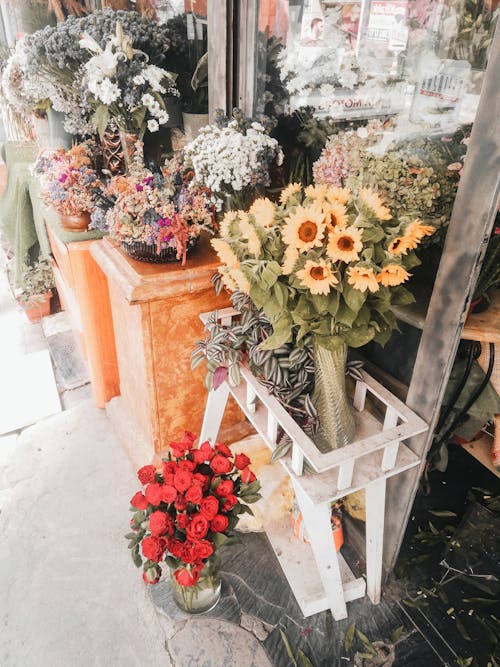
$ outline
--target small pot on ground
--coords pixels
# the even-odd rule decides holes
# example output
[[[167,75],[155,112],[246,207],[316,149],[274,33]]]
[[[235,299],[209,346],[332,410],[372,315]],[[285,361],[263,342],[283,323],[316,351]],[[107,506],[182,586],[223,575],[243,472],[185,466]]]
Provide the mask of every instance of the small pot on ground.
[[[65,230],[75,232],[80,232],[87,231],[90,223],[90,213],[86,211],[71,215],[69,214],[60,214],[60,221],[61,225]]]

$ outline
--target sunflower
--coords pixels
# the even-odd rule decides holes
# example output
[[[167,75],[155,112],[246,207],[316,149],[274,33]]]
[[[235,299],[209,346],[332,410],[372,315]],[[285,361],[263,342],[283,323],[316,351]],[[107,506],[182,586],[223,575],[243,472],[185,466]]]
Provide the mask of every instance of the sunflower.
[[[329,202],[325,200],[322,207],[323,212],[325,216],[325,221],[329,230],[332,231],[345,228],[348,220],[346,212],[346,207],[336,201]]]
[[[217,253],[221,262],[229,268],[239,268],[240,262],[228,243],[226,241],[217,238],[211,240],[211,244]]]
[[[379,283],[383,286],[396,286],[408,280],[411,274],[408,273],[405,268],[397,264],[390,264],[383,267],[376,277],[378,283]]]
[[[294,195],[300,193],[302,188],[299,183],[291,183],[282,190],[279,200],[282,205],[286,204],[288,200]]]
[[[232,268],[229,272],[231,278],[236,285],[238,290],[245,293],[245,294],[249,294],[250,290],[250,284],[248,280],[242,271],[238,268]]]
[[[314,247],[322,247],[322,240],[325,230],[324,215],[320,209],[314,206],[304,207],[299,205],[293,213],[288,216],[285,220],[285,226],[282,232],[282,238],[287,245],[295,247],[301,252],[306,252]]]
[[[359,195],[360,200],[368,207],[379,220],[389,220],[392,216],[388,208],[383,205],[383,200],[379,194],[370,188],[361,188]]]
[[[404,232],[404,236],[410,238],[415,241],[420,242],[425,236],[429,236],[433,234],[436,228],[428,225],[424,225],[420,220],[415,220],[406,227]]]
[[[267,198],[258,198],[253,203],[248,212],[249,214],[254,216],[256,223],[262,227],[267,228],[271,227],[274,223],[275,205]]]
[[[249,221],[249,214],[240,212],[239,228],[242,235],[247,242],[248,246],[248,252],[257,258],[259,256],[261,249],[261,243],[253,225]]]
[[[379,290],[379,285],[372,269],[358,266],[349,267],[348,272],[348,283],[358,290],[364,293],[367,289],[371,292],[375,292]]]
[[[343,188],[335,186],[330,186],[326,193],[326,197],[327,201],[334,203],[335,202],[345,205],[349,199],[351,192],[349,188]]]
[[[330,265],[325,260],[321,259],[317,261],[308,260],[303,269],[297,271],[296,276],[300,279],[302,286],[307,287],[312,294],[320,294],[327,295],[333,285],[338,284],[338,280],[334,274]]]
[[[220,224],[220,236],[225,237],[230,236],[230,229],[231,223],[238,219],[238,211],[229,211],[225,213],[225,214]]]
[[[284,261],[282,267],[282,271],[283,275],[289,275],[292,273],[299,256],[299,250],[293,246],[288,246],[284,254]]]
[[[359,253],[362,248],[362,230],[351,226],[344,229],[334,229],[329,235],[329,239],[327,249],[327,255],[334,261],[342,261],[348,263],[359,260]]]
[[[406,255],[410,249],[411,251],[418,246],[418,242],[405,235],[403,236],[394,238],[389,244],[388,249],[388,253],[395,255]]]
[[[305,188],[305,195],[310,198],[314,200],[318,203],[322,203],[326,199],[328,187],[326,184],[321,184],[319,185],[310,185]]]
[[[231,271],[225,267],[220,267],[219,271],[223,285],[230,291],[233,292],[238,290],[238,287],[231,275]]]

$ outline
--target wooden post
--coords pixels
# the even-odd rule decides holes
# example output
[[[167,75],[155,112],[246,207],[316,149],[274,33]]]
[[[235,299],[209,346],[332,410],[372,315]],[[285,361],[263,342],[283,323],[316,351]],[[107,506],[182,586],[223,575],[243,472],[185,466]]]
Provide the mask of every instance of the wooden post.
[[[422,461],[419,467],[391,479],[388,485],[388,513],[386,519],[384,562],[389,571],[394,565],[400,548],[428,451],[432,442],[433,434],[468,310],[498,207],[500,190],[500,115],[491,111],[500,108],[500,88],[497,83],[500,69],[500,29],[497,25],[483,82],[479,104],[474,123],[443,252],[431,299],[407,397],[407,405],[429,424],[428,434],[411,438],[409,445]]]
[[[212,389],[208,394],[206,406],[199,441],[201,443],[209,440],[213,446],[217,438],[229,395],[230,389],[226,381],[215,390]]]
[[[373,604],[379,604],[381,595],[383,551],[385,506],[386,486],[386,482],[385,478],[381,478],[366,486],[365,490],[366,506],[366,558],[367,592],[369,597]]]

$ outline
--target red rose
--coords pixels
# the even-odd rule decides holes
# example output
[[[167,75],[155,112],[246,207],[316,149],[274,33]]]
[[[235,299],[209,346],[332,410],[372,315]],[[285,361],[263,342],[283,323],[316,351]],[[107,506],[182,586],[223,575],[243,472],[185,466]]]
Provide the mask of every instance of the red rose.
[[[213,532],[224,532],[228,527],[229,521],[226,515],[218,514],[212,519],[210,526]]]
[[[200,504],[200,513],[204,516],[209,520],[213,519],[217,513],[219,508],[219,502],[216,497],[212,496],[208,496],[203,498]]]
[[[192,446],[197,437],[196,434],[193,433],[189,431],[184,431],[181,441]]]
[[[156,506],[159,505],[162,500],[162,487],[159,483],[153,482],[148,485],[145,490],[145,495],[147,499],[151,504]]]
[[[214,550],[212,544],[207,540],[204,540],[194,543],[194,547],[195,553],[198,559],[205,559],[211,556]]]
[[[221,454],[229,458],[232,457],[232,453],[230,449],[226,444],[222,443],[217,443],[215,446],[216,451]]]
[[[185,470],[180,469],[175,473],[174,480],[174,485],[177,490],[182,493],[184,492],[191,486],[193,477],[192,472]]]
[[[207,487],[208,489],[209,482],[209,478],[208,476],[201,473],[194,473],[193,476],[193,484],[197,484],[201,486],[201,488],[205,490]]]
[[[175,571],[174,574],[178,584],[185,587],[196,585],[200,577],[200,573],[197,568],[190,572],[185,568],[180,569]]]
[[[139,491],[134,495],[130,501],[131,506],[139,510],[143,510],[147,508],[149,503],[147,499],[142,492]]]
[[[153,465],[149,465],[142,467],[138,470],[137,475],[139,480],[141,484],[145,485],[151,482],[154,482],[155,478],[156,470]]]
[[[210,445],[209,441],[205,441],[205,442],[201,444],[199,448],[192,450],[193,459],[197,463],[202,463],[206,461],[210,461],[213,457],[215,453],[214,449]]]
[[[200,540],[205,537],[208,531],[209,524],[207,518],[203,514],[199,513],[192,516],[191,521],[186,529],[187,536],[192,540]]]
[[[189,522],[189,515],[185,513],[178,513],[176,518],[177,526],[181,529],[185,529],[187,526]]]
[[[193,472],[197,464],[193,461],[187,460],[181,460],[183,461],[179,461],[179,468],[185,470],[189,470],[187,471]]]
[[[187,509],[187,504],[188,504],[186,499],[183,495],[179,493],[174,503],[175,508],[179,511],[181,512]]]
[[[213,469],[216,474],[223,474],[228,473],[233,469],[233,464],[224,456],[220,454],[216,454],[210,463],[210,467]]]
[[[184,543],[174,538],[168,539],[168,549],[171,554],[176,558],[181,558],[182,552],[184,547]]]
[[[234,460],[235,467],[241,470],[245,468],[249,465],[250,465],[251,461],[249,457],[243,453],[240,453],[235,455]]]
[[[169,444],[172,454],[175,458],[181,458],[185,456],[187,452],[191,449],[192,443],[184,441],[179,442],[170,442]]]
[[[187,540],[183,545],[181,553],[181,558],[185,563],[190,564],[194,564],[198,560],[197,557],[194,543]]]
[[[241,471],[241,478],[243,482],[248,484],[256,480],[256,477],[254,473],[247,467]]]
[[[172,503],[177,497],[177,490],[172,486],[167,484],[162,487],[162,494],[161,498],[163,502]]]
[[[166,473],[168,474],[163,474],[164,483],[167,485],[172,486],[174,486],[174,474],[172,473]]]
[[[237,504],[238,500],[236,496],[234,495],[230,495],[220,500],[222,501],[223,509],[224,511],[228,511]]]
[[[150,567],[143,572],[143,581],[147,584],[152,585],[158,583],[161,575],[161,569],[159,565],[153,566],[155,567]]]
[[[163,463],[163,475],[165,479],[165,475],[173,474],[177,471],[178,467],[177,463],[172,461],[168,461]]]
[[[149,521],[149,529],[153,537],[154,536],[160,536],[166,534],[166,533],[171,534],[173,533],[173,521],[171,516],[161,511],[156,511],[151,514]]]
[[[143,538],[141,546],[143,555],[149,560],[156,562],[159,562],[162,558],[164,550],[164,541],[157,537],[156,536]]]
[[[222,480],[219,484],[215,489],[215,494],[220,497],[225,497],[232,494],[234,489],[234,485],[232,480]]]
[[[195,505],[200,503],[203,497],[203,493],[201,487],[198,485],[192,485],[187,491],[185,495],[186,500],[190,503],[195,504]]]

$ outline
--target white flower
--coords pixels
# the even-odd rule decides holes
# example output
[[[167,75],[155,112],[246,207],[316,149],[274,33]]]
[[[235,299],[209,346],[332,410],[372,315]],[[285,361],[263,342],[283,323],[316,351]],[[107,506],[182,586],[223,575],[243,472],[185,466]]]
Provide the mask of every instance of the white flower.
[[[152,119],[148,121],[147,126],[148,129],[151,133],[156,132],[159,130],[159,126],[158,122],[154,119]]]
[[[168,73],[163,69],[153,65],[148,65],[144,71],[144,76],[151,86],[154,92],[159,92],[163,94],[167,91],[161,84],[162,81]]]
[[[145,84],[147,82],[146,81],[145,77],[141,74],[134,76],[132,80],[134,84],[139,85]]]
[[[141,100],[142,104],[148,108],[155,101],[152,95],[148,93],[147,93],[142,96]]]
[[[96,95],[105,105],[109,105],[116,101],[120,96],[120,89],[116,83],[113,83],[110,79],[106,78],[96,86],[97,90]]]
[[[157,119],[159,124],[162,125],[166,124],[167,123],[169,119],[169,115],[166,111],[162,111],[158,116]]]
[[[111,77],[115,75],[118,61],[118,54],[112,52],[109,43],[108,43],[105,50],[101,53],[91,58],[85,65],[89,78],[102,79],[106,77]]]

